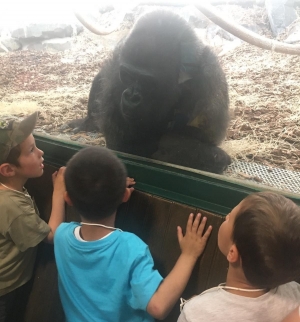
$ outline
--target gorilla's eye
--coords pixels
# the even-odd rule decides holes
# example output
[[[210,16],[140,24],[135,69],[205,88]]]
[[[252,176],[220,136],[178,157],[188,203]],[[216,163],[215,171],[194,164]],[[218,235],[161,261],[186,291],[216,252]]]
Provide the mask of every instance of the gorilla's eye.
[[[135,82],[134,76],[127,71],[128,70],[120,69],[120,73],[119,74],[121,82],[126,85],[130,85]]]

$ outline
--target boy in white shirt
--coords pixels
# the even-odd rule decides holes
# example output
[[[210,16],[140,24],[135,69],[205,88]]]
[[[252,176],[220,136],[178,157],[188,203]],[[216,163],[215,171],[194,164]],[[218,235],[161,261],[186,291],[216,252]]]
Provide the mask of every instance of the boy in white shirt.
[[[226,256],[229,263],[229,267],[225,284],[204,292],[188,301],[184,307],[177,322],[225,321],[262,322],[279,322],[298,306],[300,301],[300,285],[293,281],[299,279],[300,273],[300,208],[290,200],[278,194],[270,192],[260,192],[248,196],[226,216],[226,220],[220,227],[218,237],[218,245],[221,252]]]

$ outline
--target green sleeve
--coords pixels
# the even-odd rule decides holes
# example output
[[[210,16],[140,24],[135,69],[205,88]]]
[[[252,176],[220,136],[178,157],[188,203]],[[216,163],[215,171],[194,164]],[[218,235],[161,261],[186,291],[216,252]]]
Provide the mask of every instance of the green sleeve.
[[[8,231],[10,237],[15,244],[19,249],[19,250],[23,252],[27,249],[35,246],[41,242],[50,232],[50,228],[45,221],[42,220],[36,213],[33,208],[31,212],[24,213],[15,218],[11,224]]]

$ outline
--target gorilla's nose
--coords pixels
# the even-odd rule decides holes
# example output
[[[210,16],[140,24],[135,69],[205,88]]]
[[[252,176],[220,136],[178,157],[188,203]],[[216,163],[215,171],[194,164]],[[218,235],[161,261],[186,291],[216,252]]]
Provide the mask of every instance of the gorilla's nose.
[[[133,96],[132,94],[131,101],[131,102],[135,104],[136,105],[141,103],[141,96],[138,94],[134,94]]]
[[[130,107],[134,108],[139,105],[141,104],[142,98],[139,92],[135,91],[130,91],[128,90],[124,92],[124,98],[127,106]]]

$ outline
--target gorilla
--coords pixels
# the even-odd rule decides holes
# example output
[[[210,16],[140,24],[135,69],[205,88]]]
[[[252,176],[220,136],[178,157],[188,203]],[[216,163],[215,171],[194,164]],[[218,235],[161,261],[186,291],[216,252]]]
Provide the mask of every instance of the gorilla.
[[[200,41],[188,23],[178,15],[166,10],[157,10],[146,14],[138,20],[129,34],[119,42],[110,58],[106,60],[102,68],[93,81],[89,96],[87,118],[72,121],[69,125],[77,130],[102,132],[106,139],[107,147],[114,150],[159,160],[174,164],[221,174],[231,161],[227,153],[217,146],[225,137],[229,119],[228,107],[229,103],[227,81],[214,53]]]

